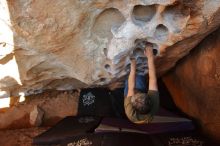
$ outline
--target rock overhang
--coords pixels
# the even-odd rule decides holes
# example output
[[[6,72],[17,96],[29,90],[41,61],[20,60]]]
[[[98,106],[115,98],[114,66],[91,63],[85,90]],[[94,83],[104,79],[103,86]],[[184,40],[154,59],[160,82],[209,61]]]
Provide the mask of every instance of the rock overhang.
[[[12,23],[9,28],[13,32],[14,46],[12,51],[16,62],[20,79],[20,84],[13,80],[13,75],[5,75],[1,77],[0,84],[1,91],[6,91],[10,94],[16,95],[20,92],[24,92],[30,94],[41,92],[46,89],[68,90],[82,87],[106,85],[112,81],[129,74],[129,57],[133,52],[139,60],[138,70],[143,74],[147,74],[147,67],[146,63],[147,59],[143,57],[143,52],[140,48],[140,44],[145,41],[152,43],[155,50],[157,50],[156,61],[157,72],[159,76],[166,72],[175,65],[176,62],[184,56],[209,33],[219,26],[219,16],[215,14],[219,12],[220,2],[213,0],[209,1],[203,0],[196,1],[182,0],[142,0],[120,1],[100,1],[96,0],[90,1],[52,1],[36,1],[30,0],[25,2],[20,0],[15,2],[8,2],[10,17]],[[8,64],[1,64],[1,70],[5,69]],[[2,38],[1,42],[6,42],[6,49],[9,43]],[[1,54],[3,58],[7,56],[8,52]],[[4,11],[2,3],[1,11]],[[0,35],[4,36],[4,32]],[[210,10],[206,7],[211,7]]]

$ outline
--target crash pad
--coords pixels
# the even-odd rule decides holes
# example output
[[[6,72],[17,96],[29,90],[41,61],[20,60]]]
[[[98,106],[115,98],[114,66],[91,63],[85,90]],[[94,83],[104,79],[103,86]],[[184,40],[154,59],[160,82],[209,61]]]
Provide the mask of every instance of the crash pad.
[[[54,126],[45,132],[37,136],[33,139],[33,144],[38,145],[45,145],[58,144],[63,140],[66,138],[78,135],[79,134],[85,133],[89,133],[93,132],[95,128],[99,125],[101,119],[100,117],[88,116],[77,116],[79,117],[68,116],[60,121]]]
[[[211,141],[202,135],[195,131],[190,131],[186,132],[175,132],[171,133],[155,134],[148,134],[129,132],[109,132],[88,134],[84,134],[72,137],[73,138],[68,138],[62,142],[61,146],[208,146],[212,145],[213,146],[217,146],[217,144]]]
[[[188,131],[196,129],[192,121],[189,119],[185,117],[182,117],[176,114],[170,112],[162,108],[161,107],[159,111],[156,116],[155,114],[153,121],[151,123],[147,124],[135,124],[126,119],[121,119],[108,117],[104,117],[101,122],[99,126],[94,130],[97,132],[116,131],[123,131],[143,133],[149,134],[164,133],[171,132],[184,131]]]

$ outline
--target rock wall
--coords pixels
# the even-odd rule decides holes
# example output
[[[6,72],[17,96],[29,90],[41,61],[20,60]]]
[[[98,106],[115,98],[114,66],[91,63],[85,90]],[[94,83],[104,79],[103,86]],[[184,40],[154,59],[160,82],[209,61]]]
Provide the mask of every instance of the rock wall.
[[[220,25],[220,1],[216,0],[198,0],[194,1],[188,0],[91,0],[67,0],[63,1],[59,0],[15,0],[1,0],[0,5],[0,24],[2,29],[0,31],[0,71],[0,83],[1,97],[12,96],[16,96],[22,92],[27,95],[41,92],[46,89],[66,90],[90,86],[105,85],[129,73],[129,57],[133,55],[139,60],[138,64],[139,72],[143,74],[147,73],[146,58],[143,57],[142,42],[148,42],[153,44],[155,52],[157,52],[156,65],[159,77],[173,67],[179,59],[188,54],[190,50],[194,47],[208,34]]]
[[[167,87],[171,94],[177,106],[184,112],[198,120],[202,127],[206,132],[210,134],[218,140],[220,139],[220,112],[219,108],[220,100],[220,47],[220,29],[209,36],[201,43],[185,58],[178,63],[177,67],[165,76],[163,78]]]
[[[54,125],[59,121],[67,116],[72,116],[77,115],[78,109],[78,99],[79,95],[78,92],[72,91],[45,91],[44,93],[33,95],[28,96],[24,102],[20,103],[16,103],[13,107],[2,109],[0,109],[0,128],[1,130],[6,129],[16,129],[33,127],[40,126],[50,126]]]

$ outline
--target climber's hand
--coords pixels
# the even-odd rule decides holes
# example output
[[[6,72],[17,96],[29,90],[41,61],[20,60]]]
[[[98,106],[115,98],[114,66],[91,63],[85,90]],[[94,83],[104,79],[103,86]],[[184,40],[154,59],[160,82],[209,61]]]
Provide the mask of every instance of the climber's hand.
[[[136,60],[134,59],[129,60],[131,61],[131,69],[134,68],[136,68]]]
[[[147,58],[154,58],[153,49],[154,48],[150,45],[146,45],[144,53],[145,54]]]

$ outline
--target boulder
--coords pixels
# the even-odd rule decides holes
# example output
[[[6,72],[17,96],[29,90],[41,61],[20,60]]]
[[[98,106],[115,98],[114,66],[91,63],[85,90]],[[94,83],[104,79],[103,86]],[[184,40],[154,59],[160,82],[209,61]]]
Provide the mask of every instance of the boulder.
[[[196,119],[206,133],[208,133],[219,141],[220,137],[220,112],[219,108],[220,100],[220,47],[220,28],[218,30],[204,39],[196,48],[191,51],[189,55],[179,62],[175,68],[163,77],[163,79],[174,100],[176,104],[183,112]]]
[[[33,111],[31,111],[30,116],[30,124],[33,126],[40,126],[42,124],[44,112],[40,107],[36,105],[36,107],[35,105]]]
[[[127,1],[107,0],[67,0],[63,1],[57,0],[25,0],[27,1],[19,0],[13,1],[1,0],[0,5],[0,23],[1,27],[0,34],[0,90],[8,93],[12,96],[18,96],[20,92],[26,95],[39,93],[47,89],[68,90],[91,86],[100,86],[105,85],[127,75],[129,71],[129,59],[132,54],[140,60],[138,66],[139,72],[143,74],[147,73],[146,59],[143,55],[142,44],[144,42],[152,43],[157,54],[156,63],[158,74],[160,76],[172,68],[178,60],[182,58],[206,36],[219,26],[220,22],[220,1],[216,0],[198,0],[194,1],[188,0],[131,0]]]
[[[33,127],[41,125],[42,126],[51,126],[55,124],[60,120],[66,117],[66,116],[70,116],[77,115],[78,109],[78,99],[79,95],[78,92],[68,91],[57,91],[53,90],[55,91],[45,91],[44,93],[33,95],[26,97],[26,100],[12,107],[4,109],[0,109],[0,130],[7,129],[13,129],[26,128]]]

